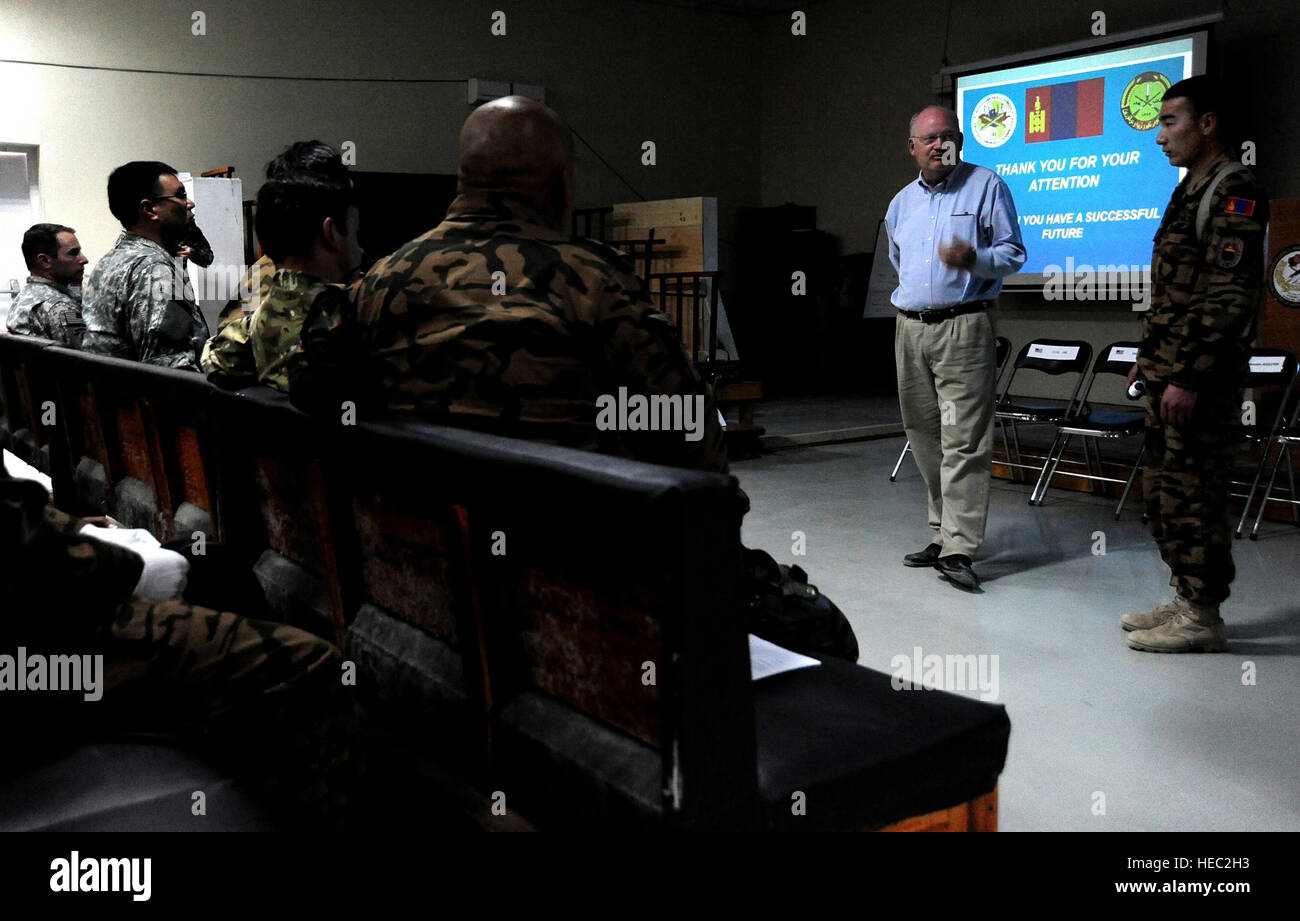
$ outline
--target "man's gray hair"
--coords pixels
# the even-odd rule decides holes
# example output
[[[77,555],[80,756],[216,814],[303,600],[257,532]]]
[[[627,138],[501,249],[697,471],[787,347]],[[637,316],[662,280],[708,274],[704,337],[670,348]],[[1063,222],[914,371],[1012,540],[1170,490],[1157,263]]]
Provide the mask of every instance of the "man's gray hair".
[[[959,119],[955,110],[941,106],[931,105],[925,107],[912,115],[909,124],[909,137],[914,136],[916,122],[922,113],[931,109],[938,109],[947,114],[954,129],[959,129],[960,126]]]

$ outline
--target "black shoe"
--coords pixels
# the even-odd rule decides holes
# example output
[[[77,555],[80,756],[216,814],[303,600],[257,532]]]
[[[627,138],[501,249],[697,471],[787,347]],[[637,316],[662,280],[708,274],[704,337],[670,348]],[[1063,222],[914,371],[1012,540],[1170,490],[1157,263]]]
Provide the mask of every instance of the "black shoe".
[[[966,588],[974,589],[978,587],[979,581],[972,567],[970,557],[963,555],[949,555],[941,558],[937,561],[936,568],[951,581]]]
[[[922,550],[905,556],[903,560],[905,566],[912,567],[933,567],[938,563],[943,549],[940,544],[932,543]]]

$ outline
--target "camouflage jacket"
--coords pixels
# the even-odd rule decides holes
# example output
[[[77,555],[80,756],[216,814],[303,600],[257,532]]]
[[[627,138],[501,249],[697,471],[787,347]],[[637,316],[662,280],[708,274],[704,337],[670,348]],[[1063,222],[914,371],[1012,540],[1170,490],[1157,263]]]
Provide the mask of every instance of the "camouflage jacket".
[[[83,302],[83,315],[87,330],[84,347],[88,351],[175,368],[199,371],[199,352],[209,336],[207,324],[195,299],[188,276],[179,267],[178,262],[157,243],[137,235],[124,232],[110,251],[96,264],[87,281]]]
[[[44,277],[30,276],[21,292],[11,306],[6,321],[7,330],[12,334],[33,336],[53,340],[65,346],[80,349],[86,330],[82,317],[80,297],[64,286]]]
[[[653,305],[627,259],[617,251],[592,241],[567,239],[519,201],[496,194],[462,194],[452,204],[444,222],[377,263],[348,289],[325,290],[303,324],[302,347],[290,363],[291,397],[310,412],[337,414],[343,401],[380,410],[415,411],[435,421],[689,468],[727,470],[721,428],[712,393],[688,358],[669,319]],[[653,431],[622,408],[658,395],[663,407],[672,401],[695,412],[690,435],[670,423]],[[611,401],[619,402],[619,412],[608,412]]]
[[[212,382],[228,389],[261,383],[287,393],[289,389],[287,361],[299,344],[303,318],[314,300],[329,283],[317,277],[281,267],[274,274],[274,278],[255,313],[243,316],[226,326],[204,346],[201,368]]]
[[[1172,383],[1192,391],[1227,391],[1239,387],[1265,274],[1264,234],[1269,210],[1266,194],[1248,171],[1228,174],[1216,189],[1202,239],[1197,240],[1196,213],[1202,197],[1218,170],[1230,160],[1223,154],[1192,184],[1186,179],[1175,189],[1156,236],[1151,271],[1151,304],[1142,321],[1142,339],[1138,362],[1142,374],[1149,382]]]
[[[254,313],[269,289],[276,267],[273,261],[267,255],[261,255],[246,271],[241,282],[240,290],[250,294],[229,301],[221,310],[217,319],[218,333],[228,325]]]

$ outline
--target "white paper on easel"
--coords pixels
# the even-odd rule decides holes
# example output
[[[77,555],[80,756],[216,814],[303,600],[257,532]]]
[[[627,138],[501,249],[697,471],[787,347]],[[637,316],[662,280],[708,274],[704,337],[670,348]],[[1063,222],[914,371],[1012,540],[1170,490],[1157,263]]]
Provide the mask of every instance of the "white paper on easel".
[[[818,660],[783,648],[750,634],[748,638],[750,654],[752,680],[757,681],[780,673],[797,669],[820,665]]]
[[[878,226],[878,231],[867,295],[862,316],[866,318],[885,318],[897,316],[897,309],[892,302],[892,295],[899,285],[898,275],[889,257],[889,238],[885,223],[882,219]]]

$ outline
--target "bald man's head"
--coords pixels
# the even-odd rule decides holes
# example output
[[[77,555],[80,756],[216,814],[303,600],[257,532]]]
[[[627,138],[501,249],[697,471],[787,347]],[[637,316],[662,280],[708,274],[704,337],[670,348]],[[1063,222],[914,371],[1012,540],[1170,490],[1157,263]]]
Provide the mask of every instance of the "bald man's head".
[[[477,191],[504,192],[524,199],[555,227],[561,229],[568,210],[572,179],[573,144],[571,132],[550,108],[526,97],[509,96],[484,104],[468,117],[460,134],[459,187],[461,192]]]

